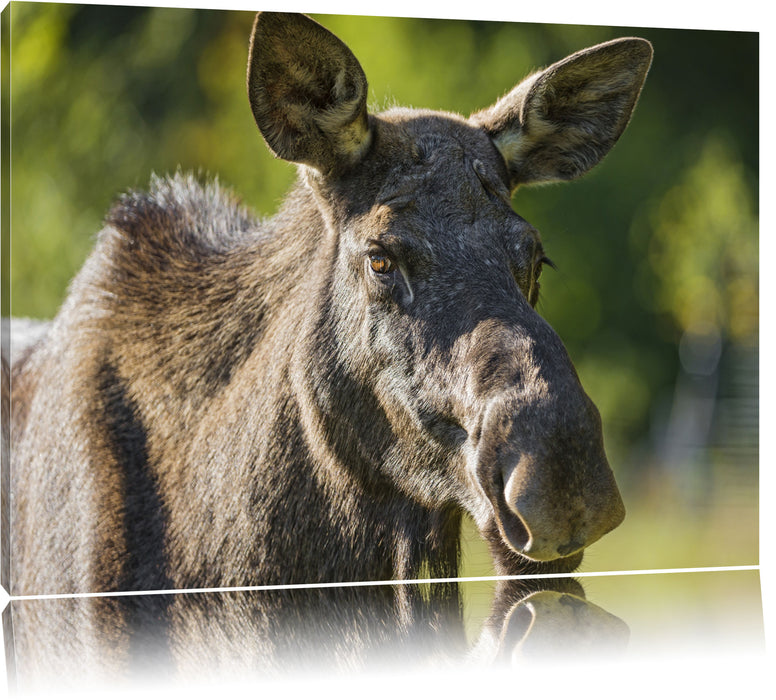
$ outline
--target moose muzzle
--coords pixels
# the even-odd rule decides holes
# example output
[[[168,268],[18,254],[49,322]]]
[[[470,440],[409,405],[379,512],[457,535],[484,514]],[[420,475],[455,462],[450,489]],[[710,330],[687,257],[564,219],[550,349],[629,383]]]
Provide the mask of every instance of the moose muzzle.
[[[535,561],[548,561],[576,554],[619,525],[625,517],[625,509],[612,472],[604,455],[600,418],[596,409],[580,387],[577,392],[566,393],[562,400],[526,400],[525,392],[491,400],[485,412],[480,440],[474,456],[476,477],[492,506],[495,522],[505,543],[518,554]]]

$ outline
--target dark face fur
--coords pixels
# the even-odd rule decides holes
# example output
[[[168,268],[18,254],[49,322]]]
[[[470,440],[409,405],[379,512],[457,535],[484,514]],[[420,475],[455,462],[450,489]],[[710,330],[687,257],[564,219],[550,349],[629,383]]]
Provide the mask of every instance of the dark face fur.
[[[544,254],[538,232],[511,209],[506,169],[495,147],[482,131],[451,115],[424,114],[399,110],[372,118],[374,142],[361,167],[331,186],[311,173],[308,179],[331,227],[332,246],[329,320],[340,367],[356,385],[368,387],[386,419],[382,425],[365,425],[360,432],[360,454],[370,454],[370,468],[382,472],[405,493],[429,508],[461,507],[471,513],[482,530],[495,529],[513,551],[540,561],[569,556],[620,523],[624,512],[603,452],[598,413],[582,390],[559,338],[534,311]],[[588,513],[589,501],[596,502],[597,514]],[[600,495],[585,494],[589,483]],[[388,171],[372,163],[392,163]]]
[[[349,50],[319,25],[301,17],[259,14],[254,31],[248,85],[257,122],[270,148],[279,156],[300,163],[328,231],[315,265],[320,313],[307,340],[329,336],[333,350],[312,375],[337,379],[314,389],[319,407],[349,403],[353,414],[352,447],[379,481],[384,477],[413,500],[433,509],[461,507],[471,514],[501,559],[559,560],[561,569],[578,565],[583,549],[623,521],[624,508],[604,453],[599,414],[583,390],[560,339],[535,311],[544,253],[538,232],[511,209],[511,193],[519,184],[576,177],[601,159],[624,129],[648,68],[652,50],[641,39],[622,40],[582,52],[524,81],[497,104],[467,120],[455,115],[399,109],[375,116],[366,115],[366,78]]]

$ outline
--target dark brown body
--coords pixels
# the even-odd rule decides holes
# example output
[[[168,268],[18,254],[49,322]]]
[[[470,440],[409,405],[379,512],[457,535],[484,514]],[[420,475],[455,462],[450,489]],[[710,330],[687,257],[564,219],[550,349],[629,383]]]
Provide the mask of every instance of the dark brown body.
[[[303,16],[260,13],[254,29],[248,75],[250,102],[261,133],[276,155],[300,164],[300,179],[275,218],[258,222],[215,185],[201,186],[184,176],[153,182],[149,193],[130,193],[113,208],[95,247],[48,332],[12,368],[12,460],[11,587],[18,594],[387,579],[456,575],[460,514],[469,511],[490,543],[499,573],[567,570],[578,565],[584,548],[620,523],[625,512],[604,453],[599,415],[584,392],[559,338],[534,311],[543,256],[538,233],[510,209],[510,192],[521,184],[577,177],[605,155],[626,126],[649,65],[652,50],[644,40],[626,39],[588,49],[525,81],[494,106],[467,119],[452,114],[396,109],[376,116],[366,113],[366,81],[356,59],[333,35]]]

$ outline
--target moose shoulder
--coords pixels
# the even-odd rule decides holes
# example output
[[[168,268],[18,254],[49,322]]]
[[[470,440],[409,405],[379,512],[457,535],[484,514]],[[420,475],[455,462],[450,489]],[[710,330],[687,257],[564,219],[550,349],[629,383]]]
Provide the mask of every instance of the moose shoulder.
[[[468,117],[402,108],[372,115],[366,108],[367,80],[356,58],[340,40],[306,16],[259,12],[254,25],[248,67],[248,97],[258,128],[275,156],[299,164],[299,180],[274,218],[258,222],[214,184],[201,186],[185,176],[153,181],[149,193],[130,193],[117,203],[59,313],[44,336],[12,367],[12,591],[17,594],[398,579],[457,575],[460,516],[469,512],[489,543],[499,573],[572,571],[580,562],[584,548],[621,523],[625,511],[604,452],[599,414],[583,390],[559,337],[534,310],[544,254],[538,232],[511,209],[511,193],[518,185],[575,178],[597,163],[617,140],[629,120],[651,61],[651,45],[642,39],[624,38],[581,51],[528,78],[490,108]]]

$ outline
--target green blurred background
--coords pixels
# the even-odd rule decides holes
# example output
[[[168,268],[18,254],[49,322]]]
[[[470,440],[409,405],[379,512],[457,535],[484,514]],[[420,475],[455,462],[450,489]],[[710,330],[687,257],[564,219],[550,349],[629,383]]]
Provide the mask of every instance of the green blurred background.
[[[360,59],[370,82],[370,101],[375,110],[397,103],[470,113],[495,101],[527,73],[586,46],[631,33],[652,40],[656,56],[636,113],[621,141],[601,166],[576,183],[517,191],[515,209],[542,232],[546,250],[558,268],[544,272],[539,310],[563,338],[589,394],[601,409],[608,452],[630,514],[622,526],[588,551],[583,571],[757,564],[758,558],[758,34],[750,33],[317,15],[317,19],[343,39]],[[11,313],[44,319],[55,315],[71,279],[87,255],[107,209],[119,192],[146,185],[151,174],[192,169],[234,188],[257,213],[270,216],[295,176],[293,166],[272,160],[256,130],[245,93],[245,65],[252,13],[201,10],[11,3],[10,84],[2,86],[11,104]],[[465,576],[491,573],[489,557],[469,523],[464,533]]]

